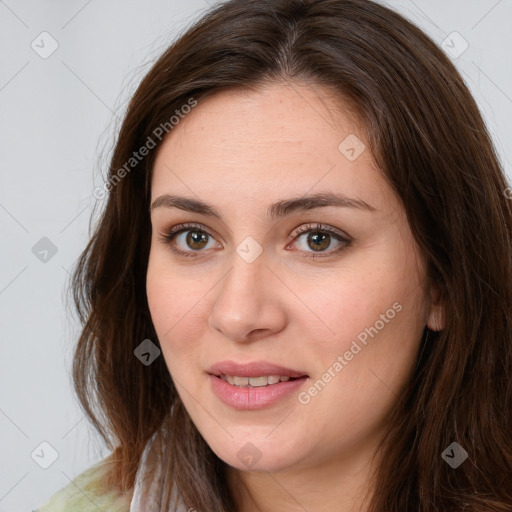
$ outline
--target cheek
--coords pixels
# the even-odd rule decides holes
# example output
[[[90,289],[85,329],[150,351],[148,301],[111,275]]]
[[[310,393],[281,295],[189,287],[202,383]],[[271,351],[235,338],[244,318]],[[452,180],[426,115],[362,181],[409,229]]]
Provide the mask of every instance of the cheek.
[[[146,290],[149,308],[153,324],[162,346],[164,350],[168,344],[167,340],[172,338],[177,328],[185,317],[186,311],[182,293],[178,295],[175,291],[179,288],[179,283],[177,283],[176,274],[172,273],[162,265],[158,265],[158,259],[155,257],[149,261],[146,283]]]
[[[194,288],[192,280],[183,278],[185,270],[178,268],[170,262],[166,250],[161,248],[157,244],[156,248],[152,247],[150,252],[146,280],[146,290],[149,308],[153,322],[158,334],[168,336],[173,333],[177,325],[185,319],[187,312],[190,308],[189,303],[194,299],[193,292]]]
[[[416,261],[409,258],[404,259],[402,253],[390,251],[367,264],[339,274],[340,278],[317,279],[315,284],[309,280],[303,281],[298,293],[307,298],[308,311],[299,317],[304,338],[311,344],[319,362],[327,369],[336,361],[337,356],[346,354],[351,366],[356,359],[366,370],[370,366],[382,367],[387,365],[389,370],[398,370],[400,365],[408,366],[414,357],[425,323],[425,310],[424,293],[421,287]]]
[[[201,298],[205,292],[197,280],[180,277],[180,271],[167,264],[158,264],[157,258],[149,260],[146,284],[146,291],[151,318],[157,334],[168,369],[173,376],[181,375],[193,365],[197,365],[198,353],[200,349],[194,341],[199,339],[204,327],[200,319],[202,308]]]
[[[294,318],[301,323],[301,330],[306,333],[305,338],[314,345],[319,354],[336,352],[348,350],[351,341],[366,327],[378,320],[381,313],[385,313],[400,296],[396,286],[392,290],[387,284],[382,282],[383,277],[378,269],[372,272],[364,268],[353,268],[349,271],[342,269],[336,274],[332,273],[324,277],[317,274],[314,279],[304,279],[293,290],[302,301],[297,303]]]
[[[346,432],[357,432],[362,436],[381,426],[381,422],[393,407],[401,389],[412,371],[423,329],[421,310],[422,297],[411,281],[404,281],[397,285],[397,274],[388,273],[386,279],[381,275],[382,286],[372,286],[370,281],[363,287],[361,279],[355,281],[349,286],[342,286],[332,291],[339,299],[321,302],[325,307],[322,317],[335,333],[322,336],[309,330],[306,337],[311,344],[310,361],[316,359],[315,372],[309,388],[305,389],[299,398],[300,403],[326,417],[337,420],[328,422],[322,427],[326,435],[325,450],[329,450],[329,439],[338,435],[341,422]]]
[[[165,271],[160,271],[158,266],[150,260],[146,281],[146,290],[149,308],[152,320],[158,335],[160,336],[172,327],[181,315],[177,310],[174,298],[169,291],[173,289],[173,281],[170,275],[166,274]]]

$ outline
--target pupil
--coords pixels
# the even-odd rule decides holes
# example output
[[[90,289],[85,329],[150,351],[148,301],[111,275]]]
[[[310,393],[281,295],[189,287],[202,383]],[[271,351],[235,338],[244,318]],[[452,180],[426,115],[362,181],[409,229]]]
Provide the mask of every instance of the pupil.
[[[316,250],[319,249],[325,249],[329,244],[324,242],[328,239],[330,235],[323,233],[316,233],[314,234],[310,234],[308,237],[308,242],[313,241],[315,245],[312,248]],[[321,244],[323,245],[316,245],[318,241],[319,238],[321,238]]]
[[[193,231],[188,234],[187,238],[187,242],[191,248],[199,249],[203,247],[198,247],[194,245],[198,244],[201,245],[201,243],[206,241],[206,233],[198,231]]]

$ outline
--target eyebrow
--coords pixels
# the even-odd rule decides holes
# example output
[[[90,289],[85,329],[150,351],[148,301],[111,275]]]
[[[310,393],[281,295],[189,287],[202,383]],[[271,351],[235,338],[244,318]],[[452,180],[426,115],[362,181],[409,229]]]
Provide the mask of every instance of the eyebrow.
[[[376,211],[376,208],[359,199],[350,198],[342,194],[337,194],[328,192],[309,195],[279,201],[273,204],[268,208],[267,215],[272,221],[286,216],[293,212],[306,211],[317,208],[333,206],[337,207],[352,208],[367,212],[371,212]],[[154,210],[159,207],[176,208],[186,211],[201,214],[222,220],[222,216],[215,207],[199,200],[175,195],[165,194],[156,198],[151,205],[150,210]]]

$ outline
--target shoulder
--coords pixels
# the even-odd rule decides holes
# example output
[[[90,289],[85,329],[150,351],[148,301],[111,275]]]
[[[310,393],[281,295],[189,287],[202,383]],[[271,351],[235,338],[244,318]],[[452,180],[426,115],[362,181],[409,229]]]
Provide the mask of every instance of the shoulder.
[[[129,512],[130,507],[131,493],[122,494],[117,491],[106,489],[102,483],[103,477],[109,457],[90,467],[78,475],[67,485],[58,491],[53,495],[42,505],[32,512],[96,512],[99,510],[107,512]]]

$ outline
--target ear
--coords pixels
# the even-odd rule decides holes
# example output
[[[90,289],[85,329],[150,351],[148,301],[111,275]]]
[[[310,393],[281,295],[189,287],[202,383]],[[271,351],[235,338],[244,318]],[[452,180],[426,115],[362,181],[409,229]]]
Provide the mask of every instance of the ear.
[[[444,320],[444,308],[440,300],[440,292],[439,288],[435,285],[431,286],[430,301],[430,307],[428,312],[427,319],[426,323],[428,328],[433,331],[441,331],[444,327],[445,323]]]

